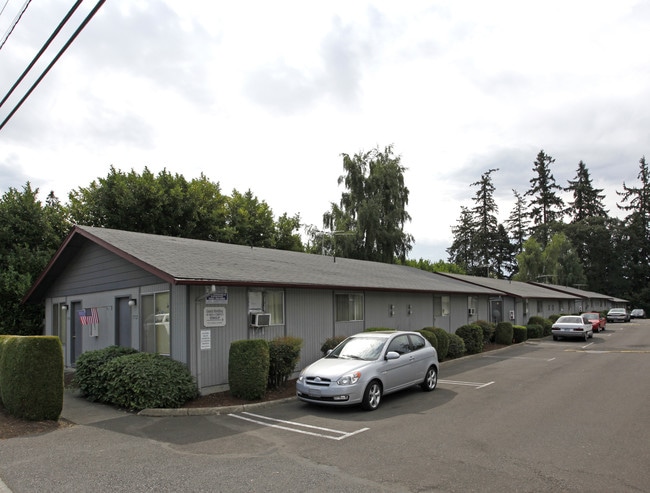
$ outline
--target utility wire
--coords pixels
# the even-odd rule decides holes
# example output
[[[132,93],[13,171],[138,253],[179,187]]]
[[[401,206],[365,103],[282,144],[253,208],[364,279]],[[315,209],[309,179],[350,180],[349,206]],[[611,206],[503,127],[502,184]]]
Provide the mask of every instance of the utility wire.
[[[50,36],[46,42],[41,48],[37,54],[33,59],[0,102],[0,109],[17,87],[23,80],[27,74],[49,46],[76,10],[81,4],[83,0],[78,0],[69,11]]]
[[[56,55],[26,93],[3,121],[0,125],[0,132],[6,124],[29,96],[49,71],[72,43],[105,2],[107,0],[99,0],[95,6]]]
[[[3,14],[6,7],[9,1],[10,0],[5,0],[5,2],[1,10],[0,11],[0,16],[2,16],[2,14]]]
[[[31,2],[31,0],[27,0],[24,4],[19,14],[15,18],[12,24],[5,35],[0,45],[0,50],[1,50],[16,26],[20,20],[22,16]],[[4,11],[4,6],[3,9]]]

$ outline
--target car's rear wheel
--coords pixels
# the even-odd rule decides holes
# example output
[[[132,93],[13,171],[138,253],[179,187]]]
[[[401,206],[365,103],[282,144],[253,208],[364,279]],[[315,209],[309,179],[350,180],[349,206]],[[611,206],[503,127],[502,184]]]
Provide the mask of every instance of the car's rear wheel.
[[[436,388],[437,384],[437,371],[435,366],[430,366],[421,385],[422,390],[427,391],[432,391]]]
[[[364,392],[363,400],[361,405],[364,410],[372,411],[377,409],[381,403],[382,391],[382,387],[380,381],[374,380],[369,383]]]

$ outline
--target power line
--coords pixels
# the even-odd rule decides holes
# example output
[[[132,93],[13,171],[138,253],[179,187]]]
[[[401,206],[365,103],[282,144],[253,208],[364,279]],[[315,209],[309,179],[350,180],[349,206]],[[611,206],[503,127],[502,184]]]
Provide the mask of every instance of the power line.
[[[31,2],[31,0],[26,0],[26,1],[20,11],[15,18],[12,24],[6,33],[0,45],[0,51],[4,45],[20,20],[22,16]],[[4,11],[4,6],[3,9]]]
[[[33,59],[0,102],[0,109],[17,87],[23,80],[27,74],[45,51],[67,22],[76,10],[81,4],[83,0],[78,0],[75,4],[68,12]]]
[[[90,12],[79,26],[70,37],[48,65],[17,104],[0,125],[0,132],[6,124],[29,96],[63,54],[98,11],[105,2],[107,0],[100,0]]]

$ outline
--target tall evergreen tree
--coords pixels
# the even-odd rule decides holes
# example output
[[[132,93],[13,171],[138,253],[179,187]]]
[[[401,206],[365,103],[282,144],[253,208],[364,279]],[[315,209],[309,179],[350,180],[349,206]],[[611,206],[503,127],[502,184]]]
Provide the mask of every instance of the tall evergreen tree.
[[[513,243],[514,255],[521,253],[525,241],[528,235],[528,231],[529,221],[526,212],[527,207],[526,202],[522,195],[516,190],[512,189],[515,199],[515,203],[505,224],[509,230]]]
[[[648,288],[650,284],[650,172],[644,156],[639,161],[639,173],[637,177],[639,181],[639,186],[628,186],[623,182],[623,192],[616,191],[621,198],[621,202],[616,205],[629,214],[624,219],[627,235],[626,248],[627,268],[631,282],[629,296]]]
[[[603,204],[603,200],[605,197],[602,193],[604,189],[596,189],[593,187],[589,172],[584,162],[580,160],[574,181],[568,180],[569,186],[563,190],[572,193],[574,201],[569,202],[569,207],[566,211],[568,215],[572,218],[572,222],[575,223],[591,217],[607,217],[607,212]]]
[[[448,258],[449,262],[458,265],[466,272],[468,272],[479,264],[474,247],[474,235],[475,227],[473,215],[469,208],[461,205],[461,213],[457,221],[456,226],[452,227],[452,232],[454,240],[451,246],[446,250],[449,256]]]
[[[494,270],[494,256],[496,247],[498,223],[496,215],[498,214],[498,208],[494,200],[494,194],[495,188],[493,184],[491,174],[499,169],[492,168],[483,173],[480,180],[471,184],[471,186],[479,187],[473,199],[476,206],[472,207],[473,221],[475,231],[473,237],[473,248],[481,266],[476,266],[478,271],[469,273],[478,275],[482,275],[490,269]]]
[[[543,247],[545,247],[556,228],[558,222],[562,220],[564,205],[563,200],[557,195],[556,191],[561,191],[563,188],[556,184],[553,176],[549,167],[556,161],[542,150],[538,154],[533,169],[535,176],[530,180],[531,188],[524,194],[531,197],[529,204],[530,209],[529,216],[533,222],[532,233],[541,243]]]
[[[378,148],[353,155],[342,154],[345,173],[338,178],[338,185],[344,184],[347,190],[342,194],[339,204],[332,203],[330,210],[323,215],[324,226],[330,230],[331,244],[335,255],[345,257],[390,263],[406,260],[407,253],[412,249],[413,237],[404,231],[405,223],[411,219],[407,211],[409,191],[405,184],[404,177],[405,168],[401,165],[399,156],[394,156],[392,146],[386,146],[383,151]]]

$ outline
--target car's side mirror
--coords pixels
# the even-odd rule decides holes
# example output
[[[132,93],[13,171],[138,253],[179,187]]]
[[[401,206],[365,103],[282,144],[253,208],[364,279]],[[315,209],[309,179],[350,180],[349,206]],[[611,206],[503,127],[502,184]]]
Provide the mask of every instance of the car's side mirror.
[[[392,360],[397,359],[401,356],[395,351],[388,351],[386,354],[385,359],[388,360]]]

